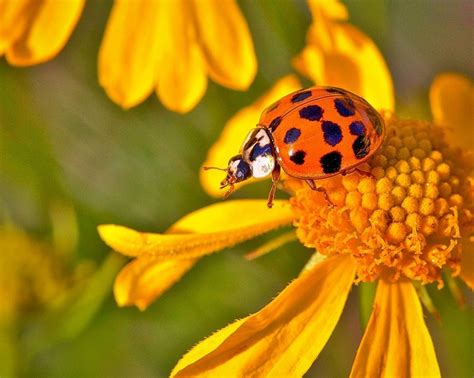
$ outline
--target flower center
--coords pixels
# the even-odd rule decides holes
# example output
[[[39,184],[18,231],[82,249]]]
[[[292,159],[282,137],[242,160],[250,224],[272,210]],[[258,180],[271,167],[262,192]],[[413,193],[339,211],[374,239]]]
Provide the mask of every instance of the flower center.
[[[333,208],[329,207],[321,194],[311,190],[303,181],[290,179],[284,183],[294,193],[290,201],[296,215],[297,235],[304,245],[315,248],[320,253],[326,255],[349,253],[354,257],[358,268],[356,281],[373,281],[383,274],[395,281],[402,276],[425,283],[437,281],[441,284],[441,269],[446,266],[452,269],[453,276],[459,274],[461,249],[460,239],[473,231],[473,207],[474,178],[472,174],[474,168],[472,151],[468,152],[454,149],[447,145],[441,128],[424,122],[389,119],[387,123],[387,136],[384,144],[368,163],[358,168],[372,173],[373,177],[365,177],[355,173],[344,176],[340,175],[317,183],[327,189],[329,197],[337,206]]]

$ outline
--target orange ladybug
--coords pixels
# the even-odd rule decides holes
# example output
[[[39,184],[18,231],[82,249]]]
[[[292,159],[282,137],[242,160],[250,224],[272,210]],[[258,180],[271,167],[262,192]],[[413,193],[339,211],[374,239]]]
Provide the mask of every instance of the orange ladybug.
[[[372,156],[382,144],[385,133],[384,121],[378,112],[364,99],[346,90],[333,87],[313,87],[289,94],[264,110],[256,128],[252,129],[243,144],[240,153],[229,160],[226,177],[221,183],[221,188],[230,187],[226,194],[226,198],[233,192],[235,183],[243,181],[251,177],[260,178],[272,175],[273,182],[268,198],[268,207],[272,206],[281,168],[291,177],[305,180],[311,189],[323,192],[328,203],[332,204],[323,188],[318,187],[314,181],[339,174],[345,175],[354,171],[367,176],[371,173],[360,171],[357,167]]]

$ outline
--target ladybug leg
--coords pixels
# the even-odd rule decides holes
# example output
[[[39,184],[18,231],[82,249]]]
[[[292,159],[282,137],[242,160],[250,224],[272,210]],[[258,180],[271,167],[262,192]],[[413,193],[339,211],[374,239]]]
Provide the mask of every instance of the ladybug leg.
[[[280,176],[280,165],[276,164],[274,169],[272,172],[272,186],[269,193],[268,197],[268,201],[267,205],[270,209],[273,205],[273,201],[274,199],[277,186]]]
[[[355,168],[354,171],[361,176],[366,177],[367,177],[375,179],[375,177],[369,170],[369,172],[358,169],[360,168]]]
[[[358,168],[354,168],[347,171],[341,172],[342,176],[346,176],[352,174],[352,173],[356,173],[361,176],[365,177],[369,177],[375,179],[375,176],[370,172],[365,171],[361,170]]]
[[[308,185],[313,191],[317,191],[317,187],[313,179],[306,179],[305,181]]]
[[[312,190],[315,191],[323,193],[325,199],[329,207],[335,207],[335,205],[330,199],[325,188],[321,187],[316,185],[313,179],[306,179],[305,181]]]
[[[230,184],[230,186],[227,192],[225,193],[224,198],[225,199],[227,199],[231,194],[234,190],[234,184]]]

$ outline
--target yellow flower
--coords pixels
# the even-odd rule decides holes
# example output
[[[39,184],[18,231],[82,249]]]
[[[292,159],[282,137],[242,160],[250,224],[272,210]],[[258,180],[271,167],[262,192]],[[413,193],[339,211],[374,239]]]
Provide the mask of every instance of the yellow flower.
[[[233,323],[196,345],[178,362],[171,376],[302,376],[310,367],[328,340],[339,319],[352,285],[361,282],[377,281],[378,285],[372,313],[353,365],[351,376],[440,376],[434,347],[424,321],[422,309],[414,285],[436,282],[440,288],[443,284],[442,271],[453,277],[460,276],[474,289],[474,260],[472,256],[472,234],[474,230],[474,168],[472,151],[456,149],[446,141],[444,128],[431,123],[387,117],[387,137],[382,147],[364,168],[371,171],[374,177],[362,177],[356,174],[319,181],[327,190],[335,208],[328,207],[323,195],[310,189],[299,180],[286,178],[284,184],[292,197],[287,201],[277,201],[273,210],[266,210],[266,200],[232,200],[213,205],[186,216],[164,234],[141,233],[121,226],[105,225],[99,228],[100,235],[107,244],[119,252],[136,258],[118,276],[115,285],[115,295],[120,306],[134,304],[143,309],[184,274],[200,257],[285,225],[293,224],[298,238],[304,245],[317,251],[300,275],[263,309]],[[220,148],[228,151],[232,141],[221,140]],[[267,98],[273,98],[276,93],[269,93]]]
[[[27,66],[45,62],[58,54],[67,42],[82,12],[85,0],[69,0],[65,1],[45,0],[0,0],[0,56],[4,54],[9,64],[20,66]]]
[[[307,33],[307,45],[299,55],[294,59],[293,63],[297,70],[310,79],[318,85],[327,85],[344,88],[361,96],[377,109],[392,111],[394,107],[393,85],[390,73],[380,52],[372,40],[354,26],[345,22],[348,18],[348,13],[345,7],[337,0],[324,1],[308,0],[313,19],[313,23]]]
[[[51,246],[33,239],[23,232],[17,229],[3,227],[0,230],[0,323],[8,323],[22,318],[34,312],[52,306],[53,302],[71,286],[73,281],[65,264]]]
[[[222,1],[216,0],[180,0],[176,1],[158,0],[151,1],[145,0],[130,1],[126,0],[116,0],[111,13],[99,53],[99,81],[111,99],[124,108],[130,108],[144,101],[154,89],[164,106],[174,111],[184,113],[195,107],[206,91],[208,76],[214,81],[226,87],[238,90],[247,90],[255,77],[257,66],[253,45],[248,26],[235,0]]]

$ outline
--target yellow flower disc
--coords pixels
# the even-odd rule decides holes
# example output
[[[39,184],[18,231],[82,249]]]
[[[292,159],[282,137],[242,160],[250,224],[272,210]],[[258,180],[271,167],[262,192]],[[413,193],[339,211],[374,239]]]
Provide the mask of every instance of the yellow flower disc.
[[[468,151],[455,150],[448,145],[441,128],[428,123],[390,119],[387,123],[387,135],[391,135],[369,162],[368,167],[361,165],[361,169],[372,172],[373,177],[365,177],[356,173],[319,181],[318,184],[326,188],[330,198],[337,206],[329,207],[322,194],[312,190],[303,182],[291,179],[286,181],[288,187],[294,190],[290,202],[296,215],[294,223],[297,228],[297,234],[303,245],[316,248],[319,253],[326,255],[351,254],[357,263],[357,281],[373,281],[381,276],[393,280],[405,277],[425,283],[437,281],[441,284],[441,268],[448,267],[453,270],[453,275],[459,274],[462,249],[460,238],[469,235],[473,228],[474,198],[474,165]]]

